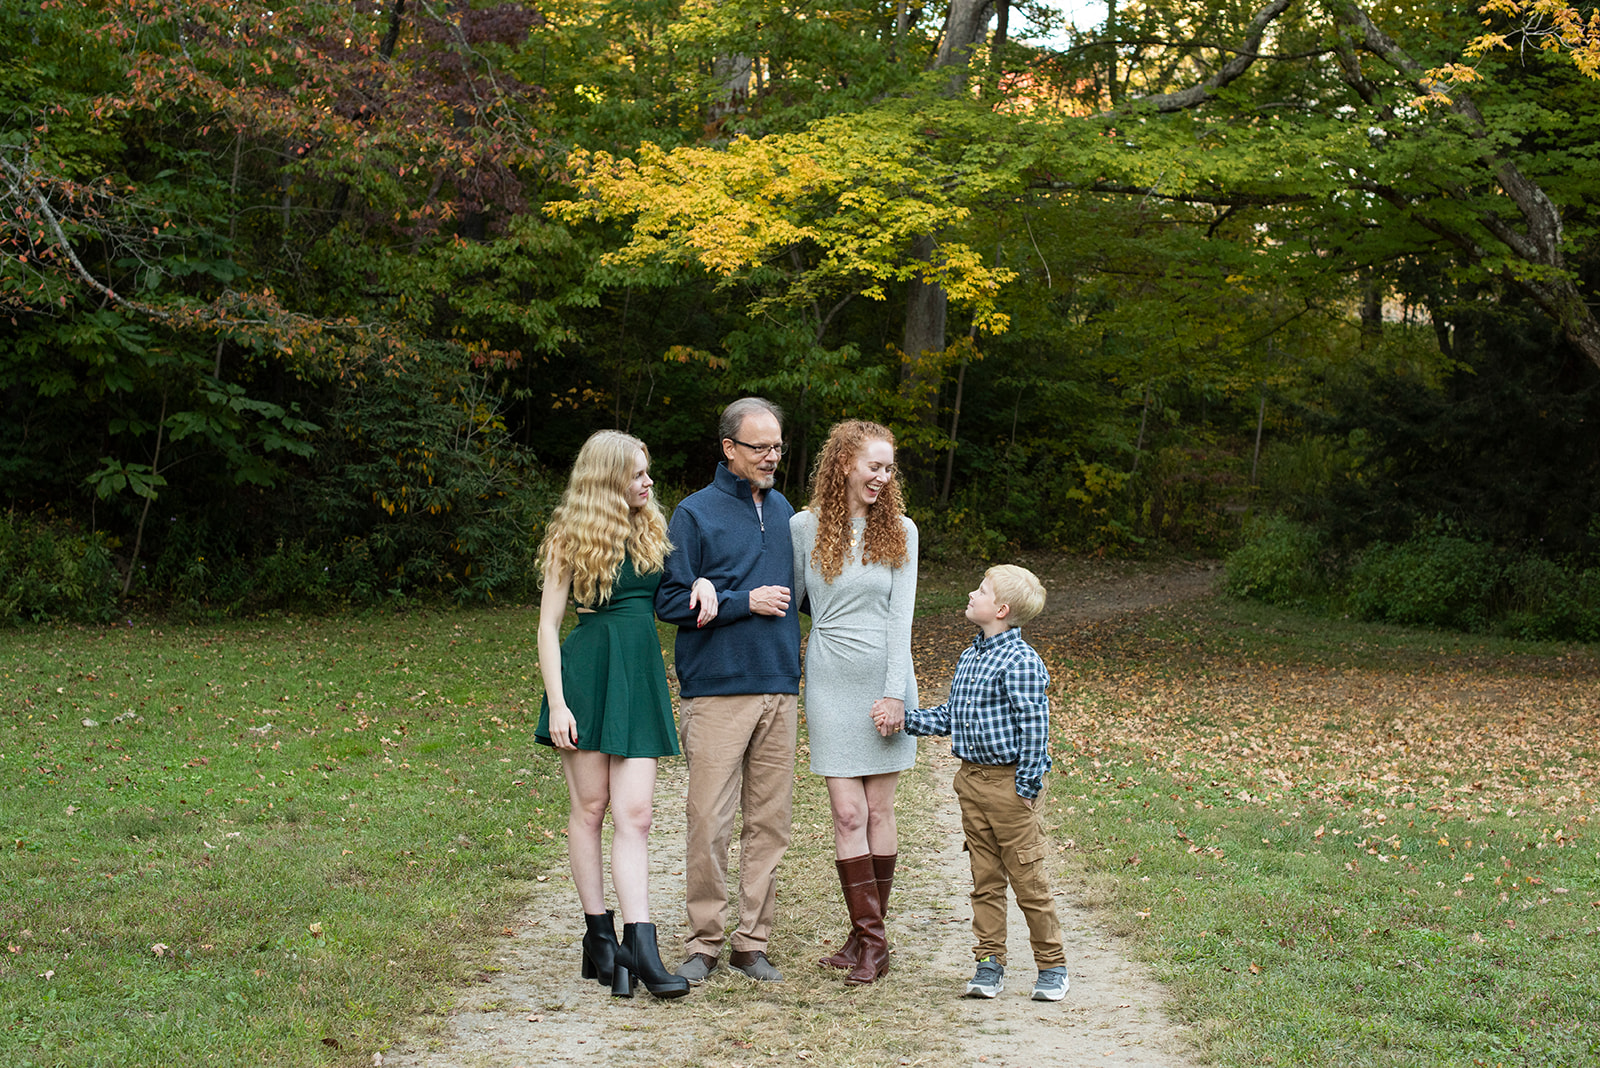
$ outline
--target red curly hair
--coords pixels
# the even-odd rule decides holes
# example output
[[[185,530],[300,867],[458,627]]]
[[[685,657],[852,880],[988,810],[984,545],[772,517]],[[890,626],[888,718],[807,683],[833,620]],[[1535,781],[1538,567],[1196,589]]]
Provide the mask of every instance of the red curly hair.
[[[843,571],[851,528],[848,488],[848,476],[869,442],[883,441],[894,447],[894,436],[888,428],[873,422],[850,420],[834,425],[817,459],[811,476],[809,509],[817,515],[817,536],[811,561],[829,584]],[[892,478],[869,508],[861,555],[862,563],[882,563],[892,568],[904,565],[908,558],[905,530],[901,520],[905,510],[898,480]]]

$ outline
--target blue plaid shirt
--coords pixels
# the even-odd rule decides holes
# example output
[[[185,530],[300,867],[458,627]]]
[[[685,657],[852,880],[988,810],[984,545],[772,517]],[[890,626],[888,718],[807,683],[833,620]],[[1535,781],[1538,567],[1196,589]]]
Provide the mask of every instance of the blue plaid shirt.
[[[1043,776],[1053,766],[1048,749],[1049,719],[1049,675],[1045,663],[1014,627],[989,638],[980,633],[960,656],[947,702],[934,708],[907,710],[904,728],[909,735],[951,735],[953,753],[961,759],[976,764],[999,765],[1016,764],[1016,793],[1029,800],[1040,794]]]

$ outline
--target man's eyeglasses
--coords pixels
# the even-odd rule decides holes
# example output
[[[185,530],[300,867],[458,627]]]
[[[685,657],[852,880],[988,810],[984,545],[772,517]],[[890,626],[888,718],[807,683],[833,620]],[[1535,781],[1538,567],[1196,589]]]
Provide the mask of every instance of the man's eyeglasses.
[[[774,454],[780,458],[786,449],[783,443],[763,444],[753,444],[730,438],[735,444],[749,450],[756,456],[764,456],[768,454]]]

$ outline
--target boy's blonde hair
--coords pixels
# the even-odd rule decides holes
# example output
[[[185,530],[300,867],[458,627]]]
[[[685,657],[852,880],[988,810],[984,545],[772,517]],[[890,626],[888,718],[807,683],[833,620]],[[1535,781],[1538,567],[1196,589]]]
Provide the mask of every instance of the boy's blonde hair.
[[[1031,571],[1017,565],[1006,564],[993,566],[986,571],[985,576],[991,583],[997,604],[1009,606],[1010,611],[1005,620],[1009,627],[1020,627],[1040,614],[1045,605],[1046,592],[1042,583]]]

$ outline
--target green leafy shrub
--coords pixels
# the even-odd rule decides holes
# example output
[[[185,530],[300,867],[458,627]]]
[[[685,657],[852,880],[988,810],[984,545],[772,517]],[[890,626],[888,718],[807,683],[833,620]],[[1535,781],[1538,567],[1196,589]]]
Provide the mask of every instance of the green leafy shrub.
[[[1399,544],[1377,543],[1366,550],[1351,569],[1349,592],[1350,605],[1362,619],[1475,631],[1484,630],[1491,617],[1500,571],[1493,545],[1459,535],[1446,528],[1436,528]]]
[[[1126,557],[1144,546],[1134,531],[1136,516],[1127,489],[1130,476],[1103,464],[1042,450],[1030,455],[1021,448],[995,451],[989,480],[965,487],[953,495],[948,505],[929,507],[926,520],[914,514],[923,530],[923,551],[996,561],[1025,547]]]
[[[1151,450],[1135,486],[1141,495],[1144,522],[1149,533],[1169,545],[1215,555],[1236,543],[1241,534],[1239,519],[1229,508],[1247,494],[1240,458],[1221,443],[1205,440],[1206,435],[1194,434],[1193,439]]]
[[[313,518],[307,543],[353,549],[355,557],[339,566],[328,563],[337,587],[352,582],[380,597],[443,596],[465,603],[529,595],[534,588],[534,554],[538,530],[559,495],[559,486],[541,477],[532,455],[511,441],[500,409],[501,400],[483,376],[468,369],[466,356],[450,346],[422,346],[417,353],[366,370],[345,387],[317,441],[316,478],[308,493]]]
[[[1504,615],[1498,628],[1513,636],[1535,640],[1565,640],[1600,641],[1600,568],[1578,569],[1527,554],[1506,567],[1503,578]]]
[[[0,622],[42,622],[53,619],[107,620],[115,613],[118,590],[118,579],[109,538],[103,532],[83,533],[70,523],[51,517],[8,515],[0,517]]]
[[[332,566],[321,554],[299,541],[287,541],[280,539],[273,552],[256,562],[249,599],[261,607],[292,606],[314,608],[324,608],[334,597],[332,586]]]
[[[1282,516],[1267,516],[1254,519],[1246,525],[1243,544],[1226,558],[1224,589],[1235,597],[1256,599],[1279,605],[1301,605],[1320,599],[1327,593],[1327,583],[1319,563],[1321,536],[1313,529]]]

